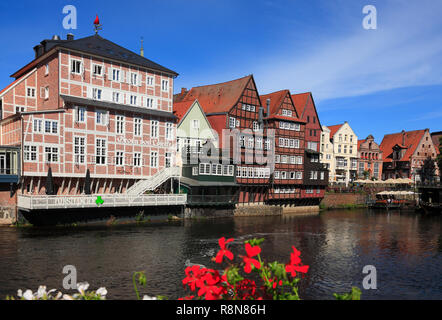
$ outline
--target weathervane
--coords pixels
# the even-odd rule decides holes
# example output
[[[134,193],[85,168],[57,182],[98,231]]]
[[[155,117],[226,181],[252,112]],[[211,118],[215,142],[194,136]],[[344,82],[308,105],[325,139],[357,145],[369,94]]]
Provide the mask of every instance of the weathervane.
[[[98,31],[102,29],[102,25],[101,25],[97,14],[94,22],[95,35],[96,34],[98,34]]]

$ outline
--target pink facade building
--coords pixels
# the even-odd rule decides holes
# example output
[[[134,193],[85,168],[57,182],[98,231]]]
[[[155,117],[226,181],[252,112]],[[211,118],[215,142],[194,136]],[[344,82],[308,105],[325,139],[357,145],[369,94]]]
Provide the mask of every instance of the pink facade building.
[[[91,192],[99,194],[139,194],[147,190],[156,188],[176,175],[173,171],[176,152],[176,118],[172,113],[173,93],[173,82],[177,73],[96,35],[76,40],[71,34],[65,41],[55,37],[51,40],[45,40],[35,47],[35,59],[12,75],[16,80],[0,92],[1,120],[1,146],[19,146],[21,150],[21,176],[16,195],[42,195],[47,193],[46,184],[49,168],[52,172],[54,189],[53,195],[80,195],[84,193],[85,177],[88,169],[91,177],[90,186]]]

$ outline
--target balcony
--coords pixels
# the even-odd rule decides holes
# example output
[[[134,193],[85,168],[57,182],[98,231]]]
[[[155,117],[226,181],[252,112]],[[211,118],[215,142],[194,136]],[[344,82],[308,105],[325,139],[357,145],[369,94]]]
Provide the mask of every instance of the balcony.
[[[18,195],[17,205],[19,209],[27,211],[36,210],[59,209],[91,208],[104,207],[138,207],[161,206],[170,206],[185,205],[187,200],[187,194],[153,194],[145,195],[117,194],[95,194],[93,195],[50,196],[42,195]],[[97,204],[97,199],[101,199],[100,204]]]
[[[18,183],[20,174],[20,147],[14,147],[0,146],[0,183]]]

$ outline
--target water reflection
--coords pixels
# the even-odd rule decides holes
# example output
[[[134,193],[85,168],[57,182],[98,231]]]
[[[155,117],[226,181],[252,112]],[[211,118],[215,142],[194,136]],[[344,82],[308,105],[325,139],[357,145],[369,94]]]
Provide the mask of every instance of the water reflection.
[[[91,226],[71,228],[0,228],[0,297],[15,293],[18,288],[35,290],[41,283],[53,288],[62,288],[63,266],[70,264],[77,266],[79,281],[88,281],[92,288],[107,286],[110,298],[135,299],[131,281],[133,271],[146,271],[148,281],[146,292],[152,295],[160,294],[175,298],[184,295],[181,283],[183,277],[185,264],[194,263],[217,267],[210,259],[218,250],[217,239],[222,236],[235,238],[234,251],[242,251],[244,240],[256,237],[264,237],[263,252],[266,260],[288,261],[292,244],[302,251],[302,261],[311,266],[309,272],[301,283],[301,296],[306,299],[332,299],[332,293],[348,291],[354,285],[362,287],[362,270],[365,265],[375,265],[378,275],[378,290],[363,291],[363,299],[442,299],[442,279],[440,273],[442,265],[442,226],[440,217],[424,217],[413,214],[395,213],[375,213],[362,210],[358,211],[331,211],[315,216],[302,216],[231,218],[213,220],[187,221],[180,223],[155,223],[139,226]]]

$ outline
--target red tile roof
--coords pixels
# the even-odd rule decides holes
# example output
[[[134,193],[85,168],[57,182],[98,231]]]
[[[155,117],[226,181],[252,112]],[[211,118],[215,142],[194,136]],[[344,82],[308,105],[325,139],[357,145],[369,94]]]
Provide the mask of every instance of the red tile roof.
[[[284,120],[289,121],[302,123],[306,123],[306,121],[300,119],[295,117],[291,117],[279,115],[272,115],[269,117],[264,118],[267,119],[271,119]]]
[[[380,145],[381,150],[384,155],[384,162],[392,162],[393,147],[397,145],[408,150],[400,161],[409,161],[411,156],[415,151],[419,144],[426,130],[416,130],[414,131],[402,132],[391,134],[385,135]]]
[[[362,139],[364,140],[358,140],[358,146],[357,144],[358,151],[360,149],[360,145],[366,141],[366,139]]]
[[[332,139],[336,133],[344,124],[340,124],[338,125],[328,126],[326,127],[330,129],[330,139]]]
[[[229,112],[232,107],[236,104],[241,96],[250,80],[254,78],[250,75],[245,77],[238,79],[222,83],[197,87],[193,87],[185,96],[181,101],[198,99],[202,108],[206,114],[215,113],[224,113]]]
[[[270,114],[268,115],[274,115],[277,113],[285,98],[289,92],[288,90],[281,90],[279,91],[264,95],[260,95],[260,99],[262,104],[266,111],[267,105],[267,99],[270,99]]]
[[[305,92],[307,93],[294,94],[291,96],[293,101],[295,105],[296,110],[299,118],[303,118],[303,114],[308,102],[308,100],[311,94],[311,92]]]
[[[11,83],[2,90],[0,91],[0,95],[8,90],[8,89],[22,79],[20,78],[17,79]]]
[[[173,112],[176,117],[177,115],[178,120],[178,124],[182,119],[193,104],[196,101],[194,100],[188,100],[186,101],[178,102],[174,102],[173,105]]]

